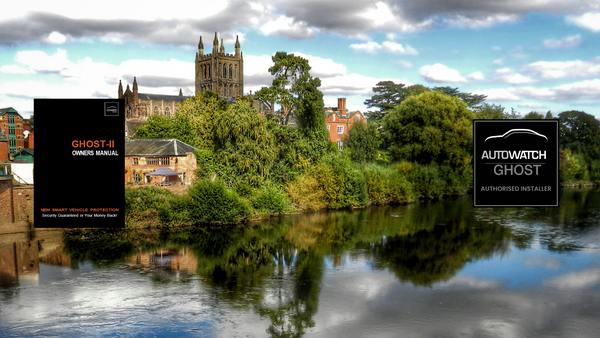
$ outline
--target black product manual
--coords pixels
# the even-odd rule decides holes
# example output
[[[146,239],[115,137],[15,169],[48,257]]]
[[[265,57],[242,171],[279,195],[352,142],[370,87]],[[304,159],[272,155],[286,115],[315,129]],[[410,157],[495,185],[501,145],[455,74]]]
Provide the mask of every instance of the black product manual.
[[[34,227],[39,228],[115,228],[124,226],[124,171],[125,165],[124,148],[125,142],[124,132],[125,120],[123,112],[124,102],[119,99],[34,99],[36,150],[34,175],[35,187],[34,210]]]

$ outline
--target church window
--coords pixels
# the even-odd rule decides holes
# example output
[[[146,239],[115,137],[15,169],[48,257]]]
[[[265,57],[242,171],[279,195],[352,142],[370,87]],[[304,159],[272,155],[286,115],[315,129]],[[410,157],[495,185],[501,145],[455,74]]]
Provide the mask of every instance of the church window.
[[[229,79],[232,79],[232,67],[230,64],[229,69]]]
[[[223,78],[225,79],[227,76],[227,69],[226,65],[223,65]]]
[[[234,76],[237,81],[238,78],[238,67],[236,64],[235,67]]]
[[[154,114],[157,115],[159,114],[159,111],[157,106],[155,106],[154,109]]]
[[[132,107],[128,106],[127,111],[127,117],[131,117],[131,108]]]
[[[208,77],[210,80],[211,76],[211,67],[212,66],[208,65]]]
[[[165,110],[165,115],[166,117],[170,117],[170,110],[168,106]]]

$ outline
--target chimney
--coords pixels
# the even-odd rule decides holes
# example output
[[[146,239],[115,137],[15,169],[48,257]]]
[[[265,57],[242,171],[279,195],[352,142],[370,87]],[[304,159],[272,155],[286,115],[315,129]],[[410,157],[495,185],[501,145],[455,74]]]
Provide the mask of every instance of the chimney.
[[[346,110],[346,98],[338,98],[338,105],[337,110],[340,111]]]

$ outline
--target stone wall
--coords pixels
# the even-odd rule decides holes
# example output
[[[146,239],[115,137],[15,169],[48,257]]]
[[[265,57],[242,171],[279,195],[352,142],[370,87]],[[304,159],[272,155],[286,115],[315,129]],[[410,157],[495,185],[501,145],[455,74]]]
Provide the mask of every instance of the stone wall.
[[[13,223],[14,218],[13,203],[13,197],[12,176],[0,176],[0,225],[11,223]]]
[[[15,222],[28,221],[33,223],[33,197],[34,191],[32,186],[25,186],[21,187],[13,187],[13,204],[14,216]]]

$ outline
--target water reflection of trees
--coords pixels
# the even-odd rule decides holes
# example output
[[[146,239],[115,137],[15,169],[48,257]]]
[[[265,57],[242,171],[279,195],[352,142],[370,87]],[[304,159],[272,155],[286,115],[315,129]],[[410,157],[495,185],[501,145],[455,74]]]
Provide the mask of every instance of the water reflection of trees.
[[[403,282],[409,282],[417,286],[430,286],[437,282],[448,280],[463,268],[468,262],[506,253],[512,240],[522,247],[527,247],[537,234],[530,229],[532,224],[540,223],[548,231],[586,231],[592,227],[589,219],[598,221],[599,194],[572,192],[561,200],[562,208],[526,209],[473,209],[471,197],[393,207],[375,207],[351,211],[324,212],[284,217],[240,228],[209,228],[163,229],[154,233],[118,235],[95,239],[69,238],[64,251],[70,252],[74,260],[88,260],[104,264],[108,261],[117,261],[140,252],[169,248],[191,252],[197,261],[193,272],[198,275],[205,291],[217,304],[240,310],[252,310],[271,321],[268,332],[272,337],[300,337],[315,324],[313,318],[317,311],[325,261],[332,257],[346,255],[351,259],[367,257],[375,268],[389,269]],[[564,250],[553,245],[562,243],[547,237],[549,249]],[[167,273],[152,277],[159,283],[170,280]]]
[[[590,231],[595,230],[600,221],[600,193],[591,189],[562,189],[560,193],[560,207],[554,208],[491,208],[477,209],[475,216],[477,220],[507,227],[511,230],[513,243],[517,247],[523,249],[530,248],[533,243],[539,243],[548,250],[558,252],[568,252],[581,249],[584,244],[579,241]]]

